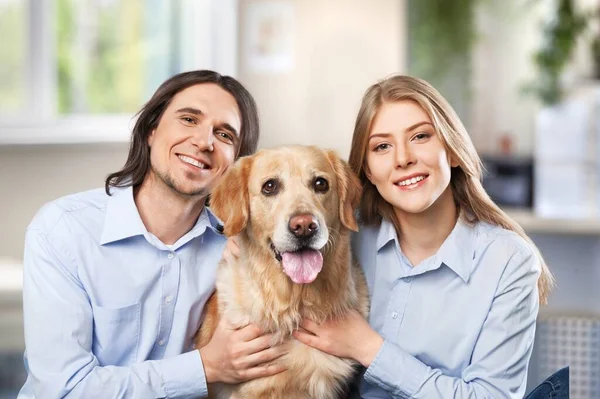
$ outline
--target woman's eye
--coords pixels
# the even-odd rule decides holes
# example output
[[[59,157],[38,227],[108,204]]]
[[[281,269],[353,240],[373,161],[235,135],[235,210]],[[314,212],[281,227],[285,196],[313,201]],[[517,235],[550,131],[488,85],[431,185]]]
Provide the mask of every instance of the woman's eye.
[[[414,136],[417,140],[423,140],[429,137],[429,134],[425,133],[418,133],[418,134]]]
[[[382,151],[387,149],[391,146],[390,145],[386,143],[383,143],[378,145],[373,149],[376,151]]]

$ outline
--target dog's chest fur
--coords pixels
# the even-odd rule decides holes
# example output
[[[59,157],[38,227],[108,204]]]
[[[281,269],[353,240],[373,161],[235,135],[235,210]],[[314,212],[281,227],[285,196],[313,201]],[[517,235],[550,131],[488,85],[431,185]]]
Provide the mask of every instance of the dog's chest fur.
[[[232,324],[240,327],[252,323],[274,334],[273,344],[281,343],[286,346],[289,353],[276,361],[283,363],[289,370],[274,377],[251,381],[242,385],[231,397],[245,397],[242,391],[247,390],[255,394],[264,386],[265,392],[270,392],[274,384],[286,387],[287,397],[294,398],[295,392],[302,398],[308,391],[309,397],[327,399],[339,397],[339,390],[343,388],[355,371],[356,363],[347,359],[341,359],[307,346],[294,339],[290,333],[300,325],[302,317],[309,317],[318,321],[324,320],[327,315],[323,313],[319,303],[312,303],[306,287],[289,284],[285,275],[281,276],[280,284],[265,286],[264,282],[274,280],[257,278],[251,274],[252,266],[242,263],[249,258],[241,256],[238,264],[232,265],[222,262],[217,277],[217,289],[220,313]],[[345,308],[332,308],[336,314],[344,313],[353,307],[366,312],[366,298],[359,298],[353,273],[349,273],[346,277],[347,288],[342,290],[346,295],[338,300]],[[299,381],[303,382],[301,387]]]

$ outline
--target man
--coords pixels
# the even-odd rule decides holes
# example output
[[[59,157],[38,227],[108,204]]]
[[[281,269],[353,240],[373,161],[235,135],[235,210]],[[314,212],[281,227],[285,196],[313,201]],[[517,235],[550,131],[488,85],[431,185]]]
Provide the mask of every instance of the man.
[[[44,206],[27,228],[24,261],[24,313],[27,379],[17,398],[170,398],[207,396],[207,383],[222,381],[230,383],[274,374],[283,370],[265,364],[283,354],[280,347],[269,348],[270,337],[252,325],[236,330],[225,324],[219,326],[211,342],[199,350],[193,350],[192,339],[200,324],[203,307],[214,288],[215,270],[225,243],[216,219],[205,206],[206,197],[235,158],[255,152],[258,139],[258,117],[254,99],[236,79],[209,71],[193,71],[177,75],[163,83],[140,112],[132,133],[132,142],[127,161],[122,170],[108,176],[105,187],[61,198]]]

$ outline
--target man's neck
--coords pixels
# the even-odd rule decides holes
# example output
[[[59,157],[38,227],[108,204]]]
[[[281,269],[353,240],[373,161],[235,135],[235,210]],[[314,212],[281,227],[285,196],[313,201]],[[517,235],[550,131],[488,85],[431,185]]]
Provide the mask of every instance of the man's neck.
[[[428,210],[418,214],[412,214],[401,212],[395,212],[401,227],[400,244],[403,252],[411,262],[413,266],[415,266],[436,253],[455,227],[458,217],[458,211],[453,198],[452,193],[449,187]]]
[[[191,197],[187,198],[175,192],[161,181],[147,177],[137,190],[134,190],[134,197],[135,203],[141,218],[147,230],[167,245],[173,244],[180,238],[192,229],[204,208],[206,197]]]

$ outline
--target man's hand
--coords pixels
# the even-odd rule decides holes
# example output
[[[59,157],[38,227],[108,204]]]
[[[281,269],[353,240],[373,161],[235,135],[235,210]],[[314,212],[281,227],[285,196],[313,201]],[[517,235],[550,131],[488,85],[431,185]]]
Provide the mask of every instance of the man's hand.
[[[297,330],[293,332],[294,337],[305,344],[335,356],[352,359],[360,363],[365,367],[369,367],[383,343],[383,338],[375,331],[370,326],[363,316],[356,311],[352,311],[342,319],[338,320],[329,320],[322,324],[318,324],[312,320],[306,319],[302,320],[301,327],[307,331]]]
[[[213,336],[208,344],[200,349],[200,354],[204,366],[207,383],[220,382],[233,384],[257,378],[274,375],[286,370],[283,366],[270,363],[285,354],[284,350],[282,345],[270,346],[273,339],[273,334],[264,334],[256,325],[249,325],[239,329],[233,328],[225,319],[221,319]]]
[[[226,246],[223,251],[222,257],[231,265],[235,263],[239,258],[240,255],[239,240],[238,236],[234,236],[227,239]]]

